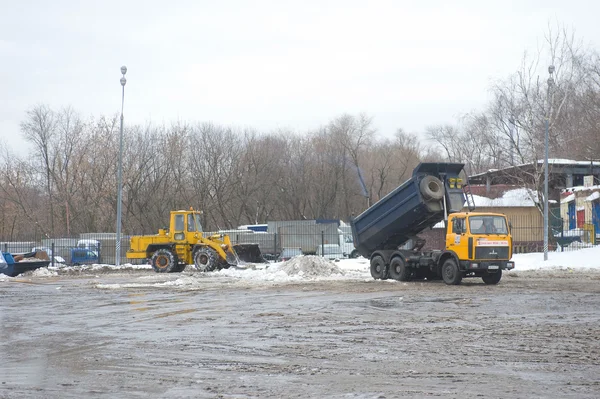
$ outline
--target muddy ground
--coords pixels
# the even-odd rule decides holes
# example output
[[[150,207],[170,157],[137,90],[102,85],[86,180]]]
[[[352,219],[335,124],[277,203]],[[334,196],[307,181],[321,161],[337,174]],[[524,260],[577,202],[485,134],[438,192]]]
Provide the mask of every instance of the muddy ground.
[[[364,280],[282,282],[249,282],[239,279],[189,272],[178,275],[158,275],[149,270],[78,273],[55,276],[28,276],[0,281],[0,397],[5,398],[415,398],[427,397],[460,398],[600,398],[600,273],[592,271],[516,272],[506,275],[498,286],[486,286],[479,280],[465,280],[461,286],[447,286],[440,282],[399,282]]]

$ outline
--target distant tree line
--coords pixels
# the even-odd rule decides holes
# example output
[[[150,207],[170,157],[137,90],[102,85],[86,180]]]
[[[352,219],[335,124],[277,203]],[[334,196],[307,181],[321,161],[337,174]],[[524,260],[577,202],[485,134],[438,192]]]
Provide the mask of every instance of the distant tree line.
[[[512,75],[493,84],[491,101],[485,109],[464,115],[454,124],[430,126],[421,137],[398,129],[392,137],[376,133],[369,115],[340,115],[318,129],[301,133],[289,131],[263,132],[205,123],[176,123],[169,126],[126,124],[124,135],[122,220],[124,234],[150,233],[167,224],[170,210],[192,207],[203,210],[204,230],[228,229],[243,224],[263,223],[272,220],[325,218],[348,220],[385,195],[409,177],[414,167],[421,161],[448,161],[465,163],[470,174],[543,159],[546,117],[549,122],[550,156],[582,160],[598,159],[600,152],[600,58],[597,52],[577,43],[573,35],[564,30],[554,32],[549,28],[544,45],[535,56],[526,55],[520,68]],[[117,206],[117,175],[119,147],[119,116],[84,119],[71,107],[56,109],[42,103],[28,109],[21,124],[22,136],[33,145],[31,155],[18,156],[0,142],[0,209],[0,241],[43,237],[71,236],[82,232],[114,232]],[[534,189],[543,183],[542,169],[538,169],[528,180]],[[546,65],[555,65],[554,85],[548,90]]]

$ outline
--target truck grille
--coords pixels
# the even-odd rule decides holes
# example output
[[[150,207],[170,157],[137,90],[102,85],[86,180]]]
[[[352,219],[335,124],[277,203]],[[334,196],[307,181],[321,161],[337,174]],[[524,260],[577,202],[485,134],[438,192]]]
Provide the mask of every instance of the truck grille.
[[[509,247],[475,247],[475,259],[508,259],[509,253]]]

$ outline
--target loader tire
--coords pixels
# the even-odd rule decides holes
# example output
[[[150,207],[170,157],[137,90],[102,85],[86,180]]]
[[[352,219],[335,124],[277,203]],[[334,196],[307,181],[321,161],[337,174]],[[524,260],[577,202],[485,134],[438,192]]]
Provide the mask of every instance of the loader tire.
[[[390,261],[389,272],[390,278],[400,281],[409,281],[411,278],[411,271],[406,265],[406,264],[402,258],[397,256],[393,258],[391,262]]]
[[[424,177],[420,182],[419,186],[421,193],[426,200],[438,201],[442,199],[444,195],[444,186],[441,180],[434,176],[429,175]]]
[[[178,271],[178,260],[176,255],[171,251],[167,249],[159,249],[152,255],[151,262],[152,268],[158,273],[169,273]]]
[[[202,247],[195,252],[194,257],[194,265],[197,270],[203,272],[209,272],[215,270],[217,267],[219,262],[217,253],[212,248],[206,247]]]

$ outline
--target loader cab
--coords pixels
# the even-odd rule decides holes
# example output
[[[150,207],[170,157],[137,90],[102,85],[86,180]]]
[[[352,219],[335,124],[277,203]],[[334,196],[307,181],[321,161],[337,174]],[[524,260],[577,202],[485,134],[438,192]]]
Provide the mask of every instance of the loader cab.
[[[202,226],[200,220],[200,212],[191,210],[189,211],[177,211],[171,213],[171,222],[170,231],[174,240],[177,241],[189,241],[193,238],[197,238],[202,236]]]

